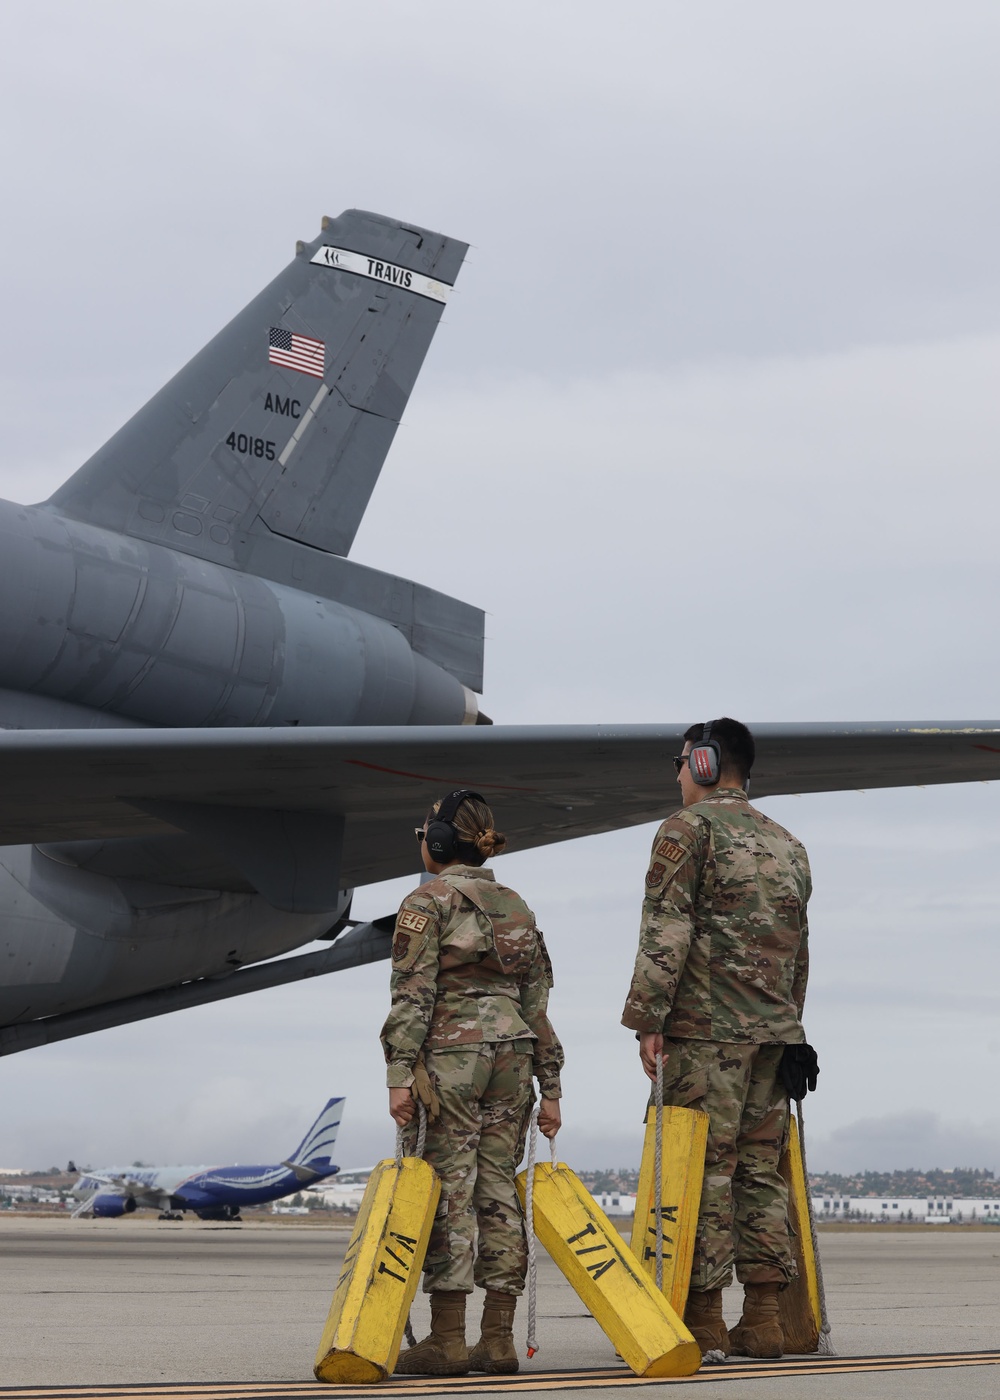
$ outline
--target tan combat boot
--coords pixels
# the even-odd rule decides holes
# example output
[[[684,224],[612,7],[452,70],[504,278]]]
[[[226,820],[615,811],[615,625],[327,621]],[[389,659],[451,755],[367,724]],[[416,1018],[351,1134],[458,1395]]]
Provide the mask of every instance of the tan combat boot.
[[[777,1359],[783,1355],[784,1338],[780,1320],[778,1296],[780,1285],[776,1283],[749,1284],[745,1284],[745,1298],[742,1318],[731,1336],[733,1354],[759,1358]]]
[[[708,1290],[690,1290],[684,1316],[684,1322],[698,1344],[703,1356],[710,1351],[720,1351],[727,1357],[730,1353],[730,1338],[724,1321],[722,1307],[722,1288]]]
[[[494,1374],[511,1374],[519,1371],[519,1363],[514,1344],[512,1332],[517,1296],[487,1289],[482,1318],[481,1336],[469,1355],[469,1370]]]
[[[465,1321],[466,1293],[459,1291],[435,1291],[430,1294],[431,1308],[431,1330],[429,1336],[401,1353],[394,1374],[425,1375],[440,1377],[466,1375],[469,1371],[469,1357],[465,1339]]]

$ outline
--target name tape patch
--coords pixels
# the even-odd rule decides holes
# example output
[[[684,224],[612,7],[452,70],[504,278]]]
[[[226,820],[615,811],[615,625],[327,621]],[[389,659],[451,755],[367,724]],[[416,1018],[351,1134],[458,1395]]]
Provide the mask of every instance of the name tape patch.
[[[680,863],[685,859],[686,853],[681,846],[667,839],[663,839],[656,848],[656,854],[674,863]]]
[[[419,934],[425,929],[430,919],[430,915],[408,910],[404,910],[398,915],[397,922],[399,928],[408,930],[413,933]]]
[[[310,263],[350,272],[409,291],[441,303],[446,302],[451,288],[448,284],[443,283],[407,268],[352,251],[324,245],[311,258]]]

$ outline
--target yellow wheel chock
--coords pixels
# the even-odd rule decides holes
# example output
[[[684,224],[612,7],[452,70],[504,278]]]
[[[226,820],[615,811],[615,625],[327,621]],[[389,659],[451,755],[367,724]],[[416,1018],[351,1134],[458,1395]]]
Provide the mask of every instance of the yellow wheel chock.
[[[416,1291],[441,1190],[440,1180],[429,1164],[419,1158],[403,1158],[400,1162],[390,1159],[380,1162],[371,1175],[351,1238],[314,1364],[314,1375],[321,1381],[344,1384],[375,1383],[388,1377],[396,1365],[406,1320]]]
[[[709,1118],[705,1112],[679,1107],[664,1107],[662,1111],[662,1194],[663,1264],[662,1291],[679,1318],[684,1316],[692,1266],[702,1188]],[[631,1239],[631,1249],[650,1278],[655,1280],[656,1266],[655,1173],[655,1108],[651,1105],[648,1111]]]
[[[701,1364],[701,1353],[697,1343],[573,1171],[562,1162],[555,1167],[547,1163],[534,1166],[533,1210],[536,1235],[635,1375],[646,1377],[674,1377],[694,1374]],[[525,1197],[526,1173],[521,1171],[515,1180],[523,1206]]]
[[[790,1354],[810,1354],[818,1351],[822,1322],[819,1281],[810,1222],[810,1205],[797,1124],[792,1116],[788,1143],[780,1164],[780,1170],[789,1188],[789,1221],[799,1276],[779,1293],[780,1318],[785,1340],[784,1351]]]

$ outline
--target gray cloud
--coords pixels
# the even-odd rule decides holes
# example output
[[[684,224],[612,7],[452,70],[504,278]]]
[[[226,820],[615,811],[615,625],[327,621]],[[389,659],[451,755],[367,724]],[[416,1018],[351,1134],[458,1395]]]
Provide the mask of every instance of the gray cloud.
[[[986,2],[951,11],[909,0],[837,6],[637,3],[614,13],[595,3],[336,7],[317,3],[39,4],[8,17],[0,96],[9,142],[0,280],[9,329],[0,348],[1,491],[15,500],[42,499],[256,291],[327,212],[358,204],[466,236],[475,244],[360,533],[353,557],[463,596],[489,609],[486,710],[503,721],[685,720],[727,711],[752,719],[999,718],[995,629],[999,351],[995,182],[986,181],[999,100],[992,72],[1000,13]],[[994,786],[769,800],[765,807],[807,841],[816,873],[809,1031],[823,1059],[821,1090],[809,1104],[814,1160],[876,1167],[894,1145],[918,1162],[997,1162],[990,1106],[1000,1046],[996,1025],[998,789]],[[77,1158],[266,1159],[285,1152],[328,1094],[348,1091],[340,1161],[361,1164],[390,1149],[377,1036],[387,999],[384,965],[108,1033],[4,1061],[6,1154],[30,1164]],[[631,964],[648,829],[507,857],[500,868],[536,909],[557,960],[553,1013],[569,1053],[563,1156],[583,1166],[637,1161],[645,1090],[631,1037],[617,1025]],[[359,894],[364,915],[395,908],[406,881]],[[876,1136],[887,1111],[917,1126]],[[945,1104],[958,1129],[920,1118]]]
[[[863,1170],[889,1171],[914,1167],[921,1170],[973,1166],[986,1167],[991,1170],[1000,1169],[1000,1119],[979,1123],[946,1119],[937,1113],[926,1112],[890,1113],[883,1117],[862,1119],[841,1126],[824,1138],[808,1139],[809,1165],[812,1170],[851,1173]]]
[[[381,208],[471,239],[475,248],[451,317],[466,338],[436,354],[448,372],[463,373],[475,342],[478,366],[576,374],[607,363],[637,367],[721,353],[752,356],[976,333],[994,326],[1000,297],[993,247],[997,205],[986,134],[996,125],[998,97],[992,71],[1000,20],[988,0],[968,0],[956,18],[926,0],[851,0],[828,13],[784,0],[694,6],[640,0],[614,15],[593,0],[514,1],[500,9],[437,1],[417,10],[397,0],[354,11],[315,0],[288,0],[279,16],[261,0],[178,1],[154,7],[99,0],[85,7],[45,0],[10,17],[2,89],[9,131],[4,264],[22,344],[40,349],[51,343],[36,304],[40,284],[80,307],[80,322],[62,338],[62,362],[83,370],[155,335],[146,355],[163,370],[187,355],[317,222],[322,202]]]

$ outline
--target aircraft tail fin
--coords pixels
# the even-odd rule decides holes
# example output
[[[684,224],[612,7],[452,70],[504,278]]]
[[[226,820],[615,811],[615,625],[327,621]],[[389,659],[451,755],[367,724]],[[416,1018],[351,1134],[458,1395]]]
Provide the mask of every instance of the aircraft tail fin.
[[[329,1100],[293,1154],[283,1163],[301,1179],[311,1176],[310,1166],[321,1160],[329,1162],[334,1146],[342,1117],[344,1097],[336,1097]]]
[[[300,245],[292,262],[52,496],[48,504],[59,513],[240,569],[249,566],[255,535],[277,535],[338,556],[348,553],[467,248],[465,243],[371,213],[351,209],[335,219],[324,219],[320,238]]]

